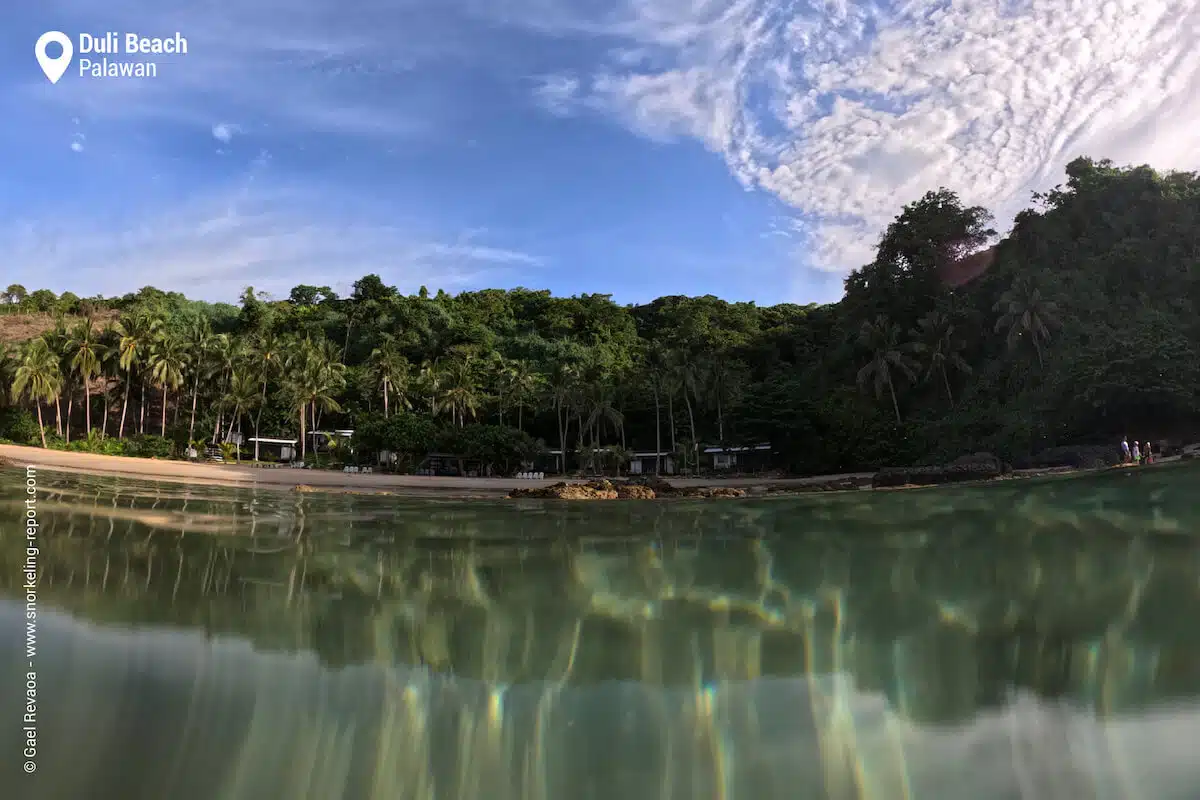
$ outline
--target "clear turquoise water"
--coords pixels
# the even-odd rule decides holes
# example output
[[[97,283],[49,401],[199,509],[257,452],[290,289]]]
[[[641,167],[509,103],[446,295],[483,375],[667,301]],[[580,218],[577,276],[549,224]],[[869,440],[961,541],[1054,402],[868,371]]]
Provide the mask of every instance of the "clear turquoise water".
[[[190,487],[44,473],[38,474],[37,772],[21,772],[25,626],[23,472],[0,472],[0,661],[13,688],[0,693],[0,783],[22,798],[456,798],[460,799],[813,798],[1131,798],[1195,800],[1200,788],[1200,469],[1165,467],[964,488],[741,501],[556,503],[539,501],[458,503]]]

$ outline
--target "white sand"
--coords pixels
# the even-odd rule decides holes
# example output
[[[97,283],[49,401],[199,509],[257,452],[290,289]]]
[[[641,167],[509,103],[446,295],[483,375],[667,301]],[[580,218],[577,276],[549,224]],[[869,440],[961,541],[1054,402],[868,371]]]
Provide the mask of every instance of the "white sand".
[[[206,485],[234,485],[289,489],[302,484],[319,490],[377,492],[394,492],[413,495],[434,494],[441,496],[502,496],[514,489],[544,487],[564,479],[555,477],[539,479],[435,477],[381,474],[347,474],[337,471],[291,469],[286,467],[271,469],[229,464],[197,463],[101,455],[0,444],[0,456],[19,467],[32,465],[40,470],[121,476],[142,479]],[[869,477],[872,473],[849,474],[799,478],[771,479],[751,477],[722,479],[718,478],[681,478],[665,476],[672,484],[681,487],[708,486],[748,487],[772,485],[801,487],[830,480],[853,477]],[[567,478],[568,482],[586,482],[586,478]]]

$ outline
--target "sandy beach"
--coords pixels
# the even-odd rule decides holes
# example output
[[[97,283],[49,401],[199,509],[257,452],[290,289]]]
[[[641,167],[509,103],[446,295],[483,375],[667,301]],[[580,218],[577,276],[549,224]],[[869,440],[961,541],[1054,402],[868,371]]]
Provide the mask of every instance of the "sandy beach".
[[[558,477],[541,480],[524,480],[508,478],[471,478],[373,474],[347,474],[333,471],[263,468],[232,464],[196,463],[101,455],[0,444],[0,457],[17,467],[34,466],[39,470],[106,475],[189,484],[241,486],[288,490],[302,485],[318,491],[380,493],[392,493],[416,496],[435,495],[439,497],[492,498],[503,497],[514,489],[544,487],[564,480]],[[775,486],[792,486],[798,489],[832,480],[870,477],[871,472],[797,478],[684,478],[665,476],[677,487],[718,486],[736,488]],[[590,479],[567,478],[570,483],[583,483]]]

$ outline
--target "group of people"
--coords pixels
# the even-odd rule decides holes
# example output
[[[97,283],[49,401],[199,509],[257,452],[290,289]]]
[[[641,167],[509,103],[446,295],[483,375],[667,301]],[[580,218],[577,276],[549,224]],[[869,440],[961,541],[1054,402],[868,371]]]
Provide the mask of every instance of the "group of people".
[[[1126,436],[1121,442],[1121,446],[1125,464],[1148,464],[1153,463],[1153,456],[1151,448],[1151,444],[1148,440],[1142,444],[1135,440],[1133,443],[1132,450]]]

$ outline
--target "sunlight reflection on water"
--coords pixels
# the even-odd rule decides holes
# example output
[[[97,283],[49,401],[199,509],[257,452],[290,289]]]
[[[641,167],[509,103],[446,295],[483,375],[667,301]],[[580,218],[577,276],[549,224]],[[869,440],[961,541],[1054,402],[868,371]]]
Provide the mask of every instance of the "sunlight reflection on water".
[[[41,756],[35,782],[0,759],[0,778],[27,797],[600,798],[1195,798],[1200,790],[1194,743],[1200,735],[1200,558],[1196,469],[1163,470],[948,490],[752,501],[578,505],[548,503],[453,503],[154,485],[42,473],[39,649]],[[0,508],[1,659],[20,672],[24,624],[19,575],[25,552],[9,506]],[[19,696],[2,693],[2,718],[20,720]]]

